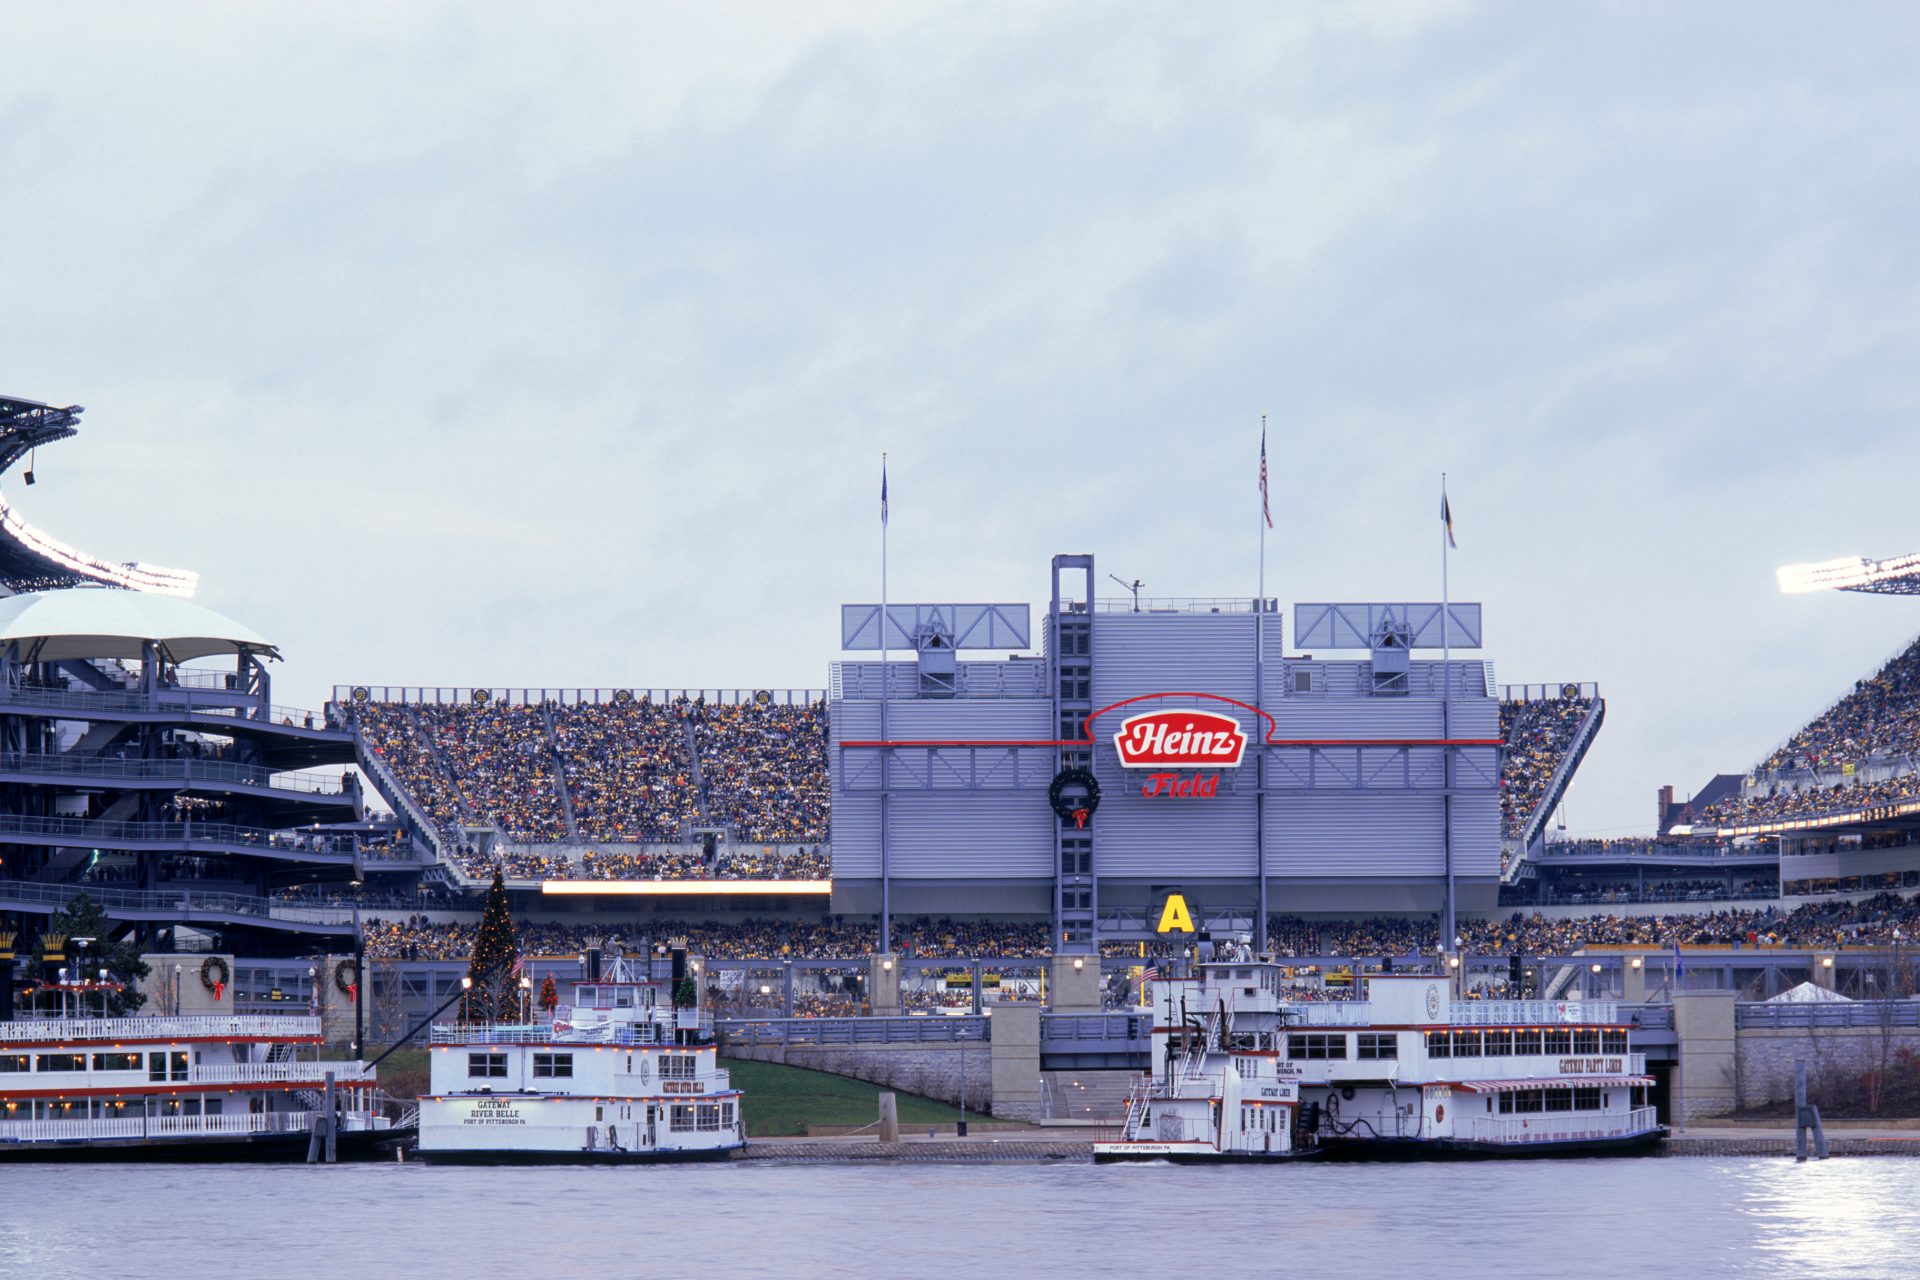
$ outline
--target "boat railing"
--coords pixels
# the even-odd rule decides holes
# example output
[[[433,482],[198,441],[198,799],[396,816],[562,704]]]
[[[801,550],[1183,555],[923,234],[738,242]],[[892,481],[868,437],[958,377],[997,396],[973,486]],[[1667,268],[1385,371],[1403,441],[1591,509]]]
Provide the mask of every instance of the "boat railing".
[[[1619,1005],[1614,1001],[1490,1000],[1486,1001],[1453,1001],[1448,1019],[1449,1025],[1478,1026],[1553,1025],[1619,1025]],[[1376,1019],[1369,1001],[1330,1001],[1287,1004],[1282,1007],[1291,1026],[1368,1026]]]
[[[179,1016],[38,1019],[0,1023],[0,1043],[61,1043],[71,1041],[141,1042],[231,1036],[270,1040],[319,1039],[322,1025],[319,1017],[283,1015],[187,1015]]]
[[[1648,1133],[1660,1127],[1654,1107],[1640,1107],[1627,1112],[1584,1112],[1473,1117],[1471,1138],[1476,1141],[1512,1144],[1616,1138]]]
[[[472,1045],[597,1044],[647,1046],[670,1045],[675,1041],[674,1026],[663,1023],[601,1023],[573,1026],[562,1020],[554,1024],[497,1024],[475,1023],[436,1024],[430,1031],[430,1043],[437,1045]]]
[[[0,1143],[65,1142],[87,1140],[218,1136],[305,1132],[311,1130],[316,1111],[293,1111],[227,1115],[125,1116],[89,1118],[0,1121]]]

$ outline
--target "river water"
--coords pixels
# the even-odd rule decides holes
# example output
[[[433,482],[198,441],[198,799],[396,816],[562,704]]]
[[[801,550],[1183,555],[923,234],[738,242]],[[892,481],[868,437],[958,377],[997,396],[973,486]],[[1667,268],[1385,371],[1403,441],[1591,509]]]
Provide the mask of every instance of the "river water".
[[[1527,1277],[1920,1277],[1920,1159],[1860,1158],[1797,1165],[1788,1159],[1663,1159],[1533,1163],[1193,1168],[1067,1165],[746,1165],[678,1168],[472,1169],[369,1164],[328,1167],[0,1166],[0,1277],[421,1277],[886,1276],[1013,1280],[1027,1276],[1357,1276],[1523,1280]]]

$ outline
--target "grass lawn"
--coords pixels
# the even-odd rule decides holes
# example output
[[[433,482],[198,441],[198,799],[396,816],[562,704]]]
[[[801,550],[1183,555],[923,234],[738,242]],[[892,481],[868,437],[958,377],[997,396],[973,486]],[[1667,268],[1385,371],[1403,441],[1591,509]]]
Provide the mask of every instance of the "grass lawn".
[[[728,1059],[723,1064],[730,1072],[733,1087],[743,1091],[748,1137],[800,1136],[808,1125],[859,1125],[877,1121],[880,1086],[824,1072],[752,1061]],[[896,1090],[899,1119],[903,1129],[930,1124],[951,1124],[962,1117],[959,1108]],[[967,1119],[979,1121],[988,1118],[969,1111]]]

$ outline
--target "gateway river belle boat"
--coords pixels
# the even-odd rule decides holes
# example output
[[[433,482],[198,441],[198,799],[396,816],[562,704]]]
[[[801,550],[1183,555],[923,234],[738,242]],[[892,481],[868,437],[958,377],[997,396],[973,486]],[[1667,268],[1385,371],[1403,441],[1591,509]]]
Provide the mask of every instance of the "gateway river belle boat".
[[[431,1095],[420,1098],[419,1153],[430,1163],[595,1163],[723,1160],[745,1143],[740,1094],[730,1087],[728,1072],[719,1068],[711,1020],[694,1007],[676,1007],[672,989],[684,980],[685,951],[675,949],[668,971],[651,977],[647,962],[613,956],[608,979],[597,977],[600,956],[590,952],[588,979],[575,983],[572,1003],[559,1005],[547,1019],[520,1024],[455,1024],[432,1028]]]
[[[1447,978],[1427,975],[1373,975],[1364,1000],[1294,1003],[1281,965],[1245,959],[1200,965],[1197,978],[1154,983],[1153,1073],[1135,1083],[1120,1141],[1096,1145],[1097,1160],[1227,1161],[1298,1158],[1425,1159],[1632,1154],[1656,1149],[1666,1132],[1646,1098],[1652,1082],[1611,1002],[1527,1001],[1453,1001]]]

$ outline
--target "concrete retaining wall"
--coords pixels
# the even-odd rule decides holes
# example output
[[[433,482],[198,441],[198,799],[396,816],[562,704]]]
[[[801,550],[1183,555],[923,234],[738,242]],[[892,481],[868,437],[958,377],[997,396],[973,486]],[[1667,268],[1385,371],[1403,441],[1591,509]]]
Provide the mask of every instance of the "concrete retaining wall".
[[[872,1083],[887,1089],[924,1096],[957,1106],[961,1104],[961,1073],[964,1059],[967,1107],[983,1113],[991,1109],[993,1066],[990,1044],[983,1042],[969,1043],[964,1054],[953,1044],[884,1044],[841,1046],[766,1044],[727,1045],[721,1050],[726,1057],[765,1062],[826,1072]]]
[[[1737,1040],[1737,1097],[1741,1108],[1757,1108],[1793,1100],[1795,1060],[1806,1061],[1809,1078],[1816,1091],[1822,1074],[1831,1072],[1853,1077],[1891,1062],[1903,1050],[1920,1054],[1920,1028],[1896,1028],[1884,1033],[1877,1027],[1850,1027],[1846,1028],[1740,1029]]]

